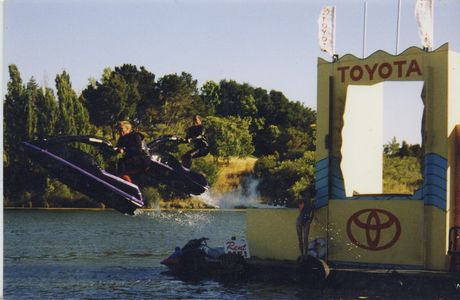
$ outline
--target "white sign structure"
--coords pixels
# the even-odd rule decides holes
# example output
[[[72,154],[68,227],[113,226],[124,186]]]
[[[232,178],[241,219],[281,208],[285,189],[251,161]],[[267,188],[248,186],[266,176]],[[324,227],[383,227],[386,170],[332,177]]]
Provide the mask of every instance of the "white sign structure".
[[[245,258],[250,258],[250,256],[248,244],[246,240],[244,239],[230,239],[225,242],[224,246],[224,250],[226,254],[229,253],[233,253],[241,255]]]

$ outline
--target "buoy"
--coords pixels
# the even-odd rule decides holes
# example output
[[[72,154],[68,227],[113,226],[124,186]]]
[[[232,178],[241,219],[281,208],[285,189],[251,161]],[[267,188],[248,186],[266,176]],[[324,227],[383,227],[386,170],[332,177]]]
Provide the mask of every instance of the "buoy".
[[[327,244],[324,238],[317,238],[309,242],[308,249],[308,254],[316,258],[320,258],[322,259],[326,257],[327,249]]]

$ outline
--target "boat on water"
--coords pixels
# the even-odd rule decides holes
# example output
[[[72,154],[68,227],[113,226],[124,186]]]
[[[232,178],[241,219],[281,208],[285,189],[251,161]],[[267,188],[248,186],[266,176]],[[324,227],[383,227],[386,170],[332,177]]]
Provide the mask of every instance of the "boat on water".
[[[241,246],[233,247],[237,251],[229,251],[229,244],[237,245],[236,240],[233,238],[225,242],[223,247],[210,247],[207,243],[208,239],[203,237],[198,239],[193,239],[186,243],[182,248],[176,247],[173,253],[160,262],[169,269],[164,273],[181,278],[188,279],[210,278],[227,281],[242,280],[272,281],[275,282],[301,282],[310,284],[316,286],[322,286],[329,275],[329,268],[324,260],[309,255],[295,262],[289,261],[265,260],[255,257],[251,257],[245,253]]]

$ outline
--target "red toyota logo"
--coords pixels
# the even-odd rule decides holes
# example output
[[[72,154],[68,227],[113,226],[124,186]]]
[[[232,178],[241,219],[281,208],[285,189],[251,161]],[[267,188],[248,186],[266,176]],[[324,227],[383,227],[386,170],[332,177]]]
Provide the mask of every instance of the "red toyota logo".
[[[347,223],[347,234],[350,240],[356,245],[361,248],[373,251],[377,251],[387,249],[393,246],[399,238],[401,233],[401,226],[399,220],[391,213],[385,210],[379,209],[363,209],[353,214],[349,219]],[[365,239],[357,240],[352,232],[352,227],[361,229],[365,231]],[[393,230],[393,237],[387,241],[381,242],[382,230]]]

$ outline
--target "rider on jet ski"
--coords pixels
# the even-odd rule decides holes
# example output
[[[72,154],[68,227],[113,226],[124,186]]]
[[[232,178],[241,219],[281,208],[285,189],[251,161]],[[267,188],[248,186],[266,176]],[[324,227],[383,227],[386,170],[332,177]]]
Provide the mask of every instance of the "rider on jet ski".
[[[199,115],[195,115],[192,119],[193,125],[186,130],[186,135],[185,140],[189,143],[193,144],[194,148],[185,153],[182,157],[182,164],[186,169],[190,169],[192,162],[192,158],[196,158],[200,157],[205,156],[209,153],[209,146],[207,140],[205,127],[202,124],[202,120]]]
[[[148,168],[150,161],[146,147],[143,141],[144,137],[141,133],[134,131],[130,122],[128,121],[120,121],[117,128],[120,134],[116,147],[116,152],[125,154],[118,162],[118,175],[125,180],[129,182],[132,182],[130,175],[144,172]]]

